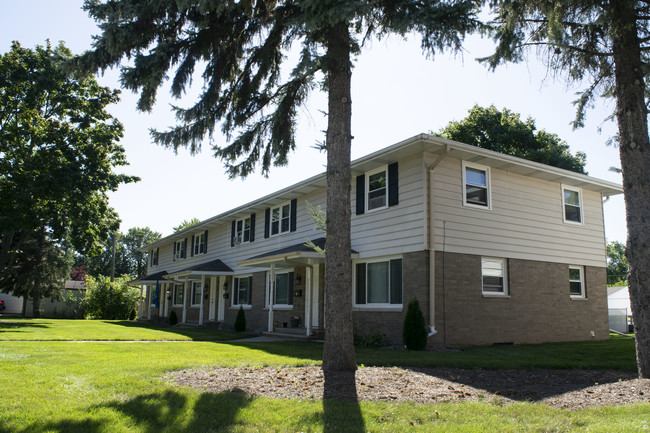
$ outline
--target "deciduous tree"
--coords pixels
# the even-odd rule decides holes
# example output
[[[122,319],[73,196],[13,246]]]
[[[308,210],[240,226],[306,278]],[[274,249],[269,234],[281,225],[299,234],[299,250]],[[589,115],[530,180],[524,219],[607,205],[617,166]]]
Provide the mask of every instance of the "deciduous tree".
[[[329,220],[327,239],[325,298],[326,333],[323,360],[323,370],[356,370],[352,333],[350,235],[351,68],[354,57],[360,52],[363,40],[394,34],[405,36],[409,31],[421,35],[423,49],[429,56],[446,49],[459,50],[464,35],[481,27],[476,15],[482,0],[421,1],[293,0],[158,1],[120,0],[105,2],[86,0],[85,7],[100,24],[102,34],[95,40],[94,49],[78,61],[81,67],[91,71],[119,65],[126,56],[134,61],[122,69],[122,83],[128,89],[140,91],[139,109],[148,110],[154,105],[157,90],[172,70],[171,91],[176,98],[183,97],[198,67],[202,67],[203,90],[195,104],[188,108],[174,108],[179,125],[164,132],[152,131],[154,141],[170,148],[188,147],[192,153],[199,151],[204,140],[210,138],[219,124],[230,143],[224,146],[213,145],[214,154],[223,160],[230,176],[247,176],[259,165],[266,176],[272,165],[285,165],[295,146],[295,128],[298,109],[313,90],[320,87],[328,92],[328,123],[325,144],[327,155],[327,212]],[[286,58],[297,58],[293,65],[285,65]],[[293,49],[295,56],[286,55]]]
[[[493,106],[486,108],[475,105],[470,111],[467,117],[459,121],[452,121],[437,134],[442,137],[483,148],[585,174],[586,155],[580,151],[573,155],[567,143],[563,141],[555,134],[541,130],[537,130],[534,120],[529,117],[525,121],[521,119],[520,115],[507,109],[499,110]]]
[[[122,126],[105,111],[106,106],[118,100],[118,92],[99,86],[94,78],[79,78],[65,71],[61,66],[72,57],[70,51],[62,44],[57,47],[37,46],[35,50],[25,49],[14,41],[10,51],[0,57],[0,204],[0,291],[33,298],[34,314],[38,318],[40,300],[44,293],[52,294],[69,273],[71,248],[85,252],[95,250],[99,243],[118,222],[117,214],[109,207],[106,193],[117,189],[120,184],[137,180],[133,177],[113,173],[113,167],[126,165],[123,148],[117,144],[122,135]]]
[[[586,108],[598,97],[616,98],[615,118],[618,124],[618,140],[622,172],[628,234],[626,252],[629,265],[628,283],[632,310],[635,320],[635,332],[638,369],[641,377],[650,378],[650,261],[650,226],[647,221],[650,210],[650,144],[648,133],[648,87],[650,40],[650,5],[647,1],[609,0],[598,1],[576,0],[496,0],[492,2],[496,16],[494,35],[498,43],[496,53],[487,60],[492,68],[504,61],[522,61],[528,47],[537,48],[552,70],[565,73],[568,80],[589,84],[576,101],[578,107],[575,125],[582,127]]]

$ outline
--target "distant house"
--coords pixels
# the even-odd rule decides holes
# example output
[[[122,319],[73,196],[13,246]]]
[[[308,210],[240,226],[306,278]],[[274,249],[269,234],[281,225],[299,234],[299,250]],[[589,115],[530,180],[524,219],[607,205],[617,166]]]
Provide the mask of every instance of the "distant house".
[[[65,280],[65,289],[62,293],[62,300],[55,300],[47,297],[42,299],[40,306],[42,318],[80,318],[79,304],[85,295],[86,287],[85,281],[81,281]],[[25,308],[25,317],[33,317],[33,301],[28,298]]]
[[[599,339],[608,338],[605,243],[602,199],[623,192],[618,184],[425,134],[405,140],[352,162],[351,194],[352,208],[352,304],[355,333],[362,335],[383,334],[394,343],[399,343],[407,302],[417,297],[430,327],[429,347]],[[243,306],[250,331],[282,333],[285,326],[311,337],[327,327],[323,311],[325,258],[304,245],[306,237],[325,247],[323,234],[315,231],[306,203],[326,208],[326,177],[323,173],[177,232],[141,249],[149,254],[149,275],[132,282],[146,287],[146,318],[166,318],[175,310],[180,321],[202,324],[210,321],[231,329],[238,309]],[[214,198],[227,192],[215,188]]]
[[[633,331],[633,326],[632,313],[629,295],[629,291],[627,286],[623,286],[619,287],[607,287],[608,299],[609,325],[612,330],[619,332],[627,333]]]

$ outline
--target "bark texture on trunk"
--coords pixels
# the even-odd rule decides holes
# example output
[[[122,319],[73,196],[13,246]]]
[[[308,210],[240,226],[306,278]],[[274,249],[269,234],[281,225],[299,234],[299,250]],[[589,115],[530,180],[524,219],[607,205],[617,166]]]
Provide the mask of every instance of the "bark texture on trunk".
[[[350,227],[351,215],[351,172],[350,168],[351,150],[351,77],[350,38],[347,23],[340,23],[328,30],[327,55],[327,75],[329,95],[328,110],[328,126],[326,142],[327,152],[327,220],[325,286],[325,315],[326,327],[323,357],[323,371],[356,371],[352,325],[352,277]]]
[[[628,234],[626,252],[629,265],[628,283],[636,336],[636,353],[639,373],[640,377],[650,378],[650,141],[648,136],[647,111],[644,98],[645,88],[636,20],[635,2],[611,1],[612,13],[613,45],[617,106],[617,117],[620,139],[620,152]]]

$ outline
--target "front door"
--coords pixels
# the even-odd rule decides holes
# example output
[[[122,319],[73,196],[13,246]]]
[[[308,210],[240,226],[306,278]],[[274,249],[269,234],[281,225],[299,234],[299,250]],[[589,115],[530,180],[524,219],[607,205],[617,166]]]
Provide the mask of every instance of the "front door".
[[[209,321],[214,321],[215,319],[216,306],[217,294],[217,283],[218,277],[210,278],[209,311]]]
[[[218,313],[217,320],[221,322],[225,320],[225,306],[227,299],[224,299],[224,295],[226,292],[224,286],[226,282],[226,276],[220,276],[218,280],[218,301],[219,299],[218,306]]]

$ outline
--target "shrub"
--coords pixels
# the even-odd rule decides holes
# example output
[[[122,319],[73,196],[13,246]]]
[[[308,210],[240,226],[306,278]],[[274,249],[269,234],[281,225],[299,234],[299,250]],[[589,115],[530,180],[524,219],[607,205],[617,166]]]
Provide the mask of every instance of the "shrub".
[[[108,277],[100,276],[96,279],[88,276],[86,282],[87,289],[86,293],[80,304],[85,318],[91,319],[114,320],[129,320],[140,298],[140,293],[138,289],[128,286],[127,283],[130,277],[121,277],[112,282]]]
[[[381,334],[374,334],[365,336],[361,336],[356,334],[354,336],[354,346],[376,348],[383,347],[389,345],[389,342],[385,335]]]
[[[174,326],[178,324],[178,318],[176,312],[173,310],[172,310],[169,316],[169,324],[172,326]]]
[[[408,350],[422,350],[425,348],[427,340],[427,332],[425,320],[417,299],[413,299],[408,305],[403,327],[403,342]]]
[[[234,324],[234,330],[237,332],[244,332],[246,329],[246,320],[245,313],[242,306],[240,306],[240,308],[237,314]]]

